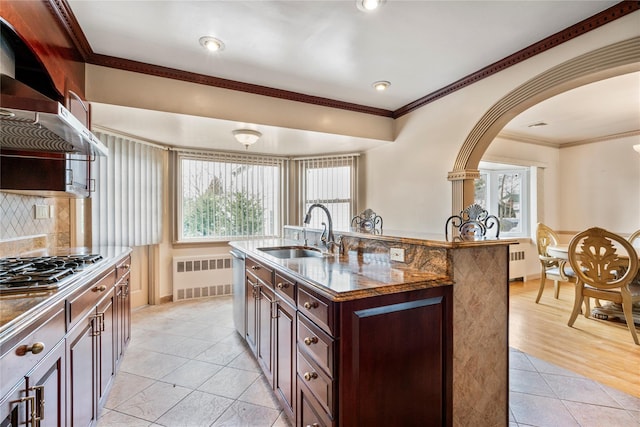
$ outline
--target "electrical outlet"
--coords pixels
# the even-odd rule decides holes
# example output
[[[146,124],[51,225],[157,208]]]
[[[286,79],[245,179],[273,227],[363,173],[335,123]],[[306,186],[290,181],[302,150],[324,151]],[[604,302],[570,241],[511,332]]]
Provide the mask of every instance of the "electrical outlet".
[[[401,248],[390,248],[390,258],[393,262],[394,261],[404,262],[405,252],[405,250]]]

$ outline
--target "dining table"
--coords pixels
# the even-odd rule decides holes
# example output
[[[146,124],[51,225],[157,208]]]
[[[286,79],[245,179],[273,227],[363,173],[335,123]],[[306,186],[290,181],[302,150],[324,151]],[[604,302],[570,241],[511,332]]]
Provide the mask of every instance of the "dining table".
[[[598,319],[619,321],[625,323],[626,321],[620,304],[609,302],[603,305],[591,308],[591,316]],[[560,243],[562,244],[550,245],[547,247],[547,251],[550,256],[561,259],[568,260],[568,243]],[[640,326],[640,303],[635,303],[633,306],[633,317],[635,325]],[[640,239],[637,239],[632,243],[640,261]],[[640,264],[634,280],[636,284],[640,285]]]

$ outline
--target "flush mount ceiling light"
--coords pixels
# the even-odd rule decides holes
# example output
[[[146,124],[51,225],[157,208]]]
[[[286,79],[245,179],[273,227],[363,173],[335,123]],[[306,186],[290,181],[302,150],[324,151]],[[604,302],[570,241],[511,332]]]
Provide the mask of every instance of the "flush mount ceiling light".
[[[204,36],[199,39],[200,44],[208,50],[212,52],[225,50],[224,49],[225,45],[222,41],[214,37],[208,36]]]
[[[383,91],[387,90],[391,83],[387,81],[377,81],[372,84],[372,86],[378,91]]]
[[[244,145],[247,150],[249,146],[257,142],[262,135],[259,131],[248,129],[239,129],[231,131],[238,142]]]
[[[637,144],[633,146],[633,148],[636,152],[640,153],[640,144]]]
[[[386,0],[356,0],[356,4],[358,9],[365,12],[370,12],[375,10],[381,7],[385,1]]]

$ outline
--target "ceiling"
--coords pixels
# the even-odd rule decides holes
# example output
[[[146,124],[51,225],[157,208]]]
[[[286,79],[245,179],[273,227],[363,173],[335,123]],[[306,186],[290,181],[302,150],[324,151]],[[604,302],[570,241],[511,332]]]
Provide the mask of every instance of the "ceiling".
[[[411,1],[387,0],[379,10],[367,14],[357,8],[355,0],[325,1],[137,1],[67,0],[93,52],[216,77],[389,110],[395,110],[614,5],[618,1]],[[640,74],[632,74],[589,85],[555,97],[535,106],[514,119],[503,131],[507,134],[554,145],[640,130]],[[117,130],[131,136],[172,145],[237,150],[239,145],[229,137],[239,123],[99,104],[93,104],[93,123],[99,127]],[[262,138],[252,151],[293,155],[318,154],[322,152],[364,151],[384,143],[380,141],[261,126]],[[225,49],[211,54],[197,42],[201,36],[214,36],[224,41]],[[391,87],[385,92],[374,91],[372,83],[378,80],[391,81]],[[549,126],[527,127],[542,120]]]

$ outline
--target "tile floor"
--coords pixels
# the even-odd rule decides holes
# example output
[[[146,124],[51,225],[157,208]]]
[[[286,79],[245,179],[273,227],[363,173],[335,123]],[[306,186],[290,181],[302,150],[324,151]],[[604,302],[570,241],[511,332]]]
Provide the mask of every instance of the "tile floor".
[[[178,427],[212,426],[283,427],[292,425],[284,415],[249,350],[233,328],[231,297],[216,297],[148,307],[135,311],[132,316],[132,339],[98,423],[98,427],[116,426],[120,427],[155,426]],[[510,427],[523,426],[558,427],[579,426],[618,427],[640,426],[640,399],[622,393],[511,348],[510,353]]]

